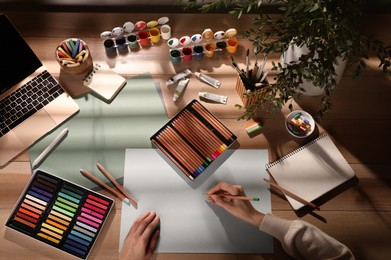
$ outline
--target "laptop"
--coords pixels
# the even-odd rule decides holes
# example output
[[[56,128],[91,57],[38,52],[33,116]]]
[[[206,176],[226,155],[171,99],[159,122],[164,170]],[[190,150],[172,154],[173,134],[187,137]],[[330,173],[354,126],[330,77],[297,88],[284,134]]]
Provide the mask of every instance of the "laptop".
[[[0,73],[0,167],[5,166],[8,162],[28,148],[46,134],[50,132],[79,111],[79,108],[75,101],[70,97],[46,69],[38,58],[19,33],[5,14],[0,14],[0,34],[2,38],[0,41],[1,62]]]

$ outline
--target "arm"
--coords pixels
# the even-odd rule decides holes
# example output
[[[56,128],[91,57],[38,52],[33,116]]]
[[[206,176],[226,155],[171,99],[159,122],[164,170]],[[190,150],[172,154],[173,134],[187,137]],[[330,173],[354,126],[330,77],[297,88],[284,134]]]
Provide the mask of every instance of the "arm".
[[[245,192],[241,186],[236,186],[225,183],[219,183],[209,190],[207,194],[211,194],[208,198],[210,202],[222,207],[236,217],[254,226],[276,238],[281,242],[284,249],[289,255],[299,259],[323,259],[327,258],[340,259],[354,259],[354,257],[348,248],[341,243],[314,226],[304,221],[298,220],[293,221],[285,220],[269,214],[264,214],[256,210],[249,201],[225,199],[221,194],[228,194],[245,196]]]
[[[293,221],[282,219],[271,214],[266,214],[259,228],[262,231],[271,235],[279,240],[287,253],[292,256],[299,259],[354,259],[354,257],[350,250],[343,244],[328,235],[321,230],[307,222],[300,220],[295,220]]]

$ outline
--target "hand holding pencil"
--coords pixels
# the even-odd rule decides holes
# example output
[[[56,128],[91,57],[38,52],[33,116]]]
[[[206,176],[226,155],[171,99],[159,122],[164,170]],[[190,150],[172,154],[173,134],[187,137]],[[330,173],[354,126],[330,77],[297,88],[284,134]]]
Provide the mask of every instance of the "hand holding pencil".
[[[263,213],[257,211],[250,202],[251,200],[258,201],[259,198],[250,197],[245,194],[243,187],[222,182],[220,182],[209,190],[206,194],[208,196],[208,200],[212,203],[222,207],[223,208],[234,216],[247,222],[255,226],[259,227],[263,219],[264,215]]]

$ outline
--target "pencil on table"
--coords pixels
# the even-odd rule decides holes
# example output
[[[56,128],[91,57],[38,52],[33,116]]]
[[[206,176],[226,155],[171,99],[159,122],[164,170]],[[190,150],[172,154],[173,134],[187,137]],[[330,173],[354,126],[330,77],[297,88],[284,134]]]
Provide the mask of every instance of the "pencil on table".
[[[128,198],[127,198],[121,193],[112,188],[86,171],[87,170],[80,169],[81,174],[92,181],[102,186],[109,191],[118,197],[122,200],[126,202],[125,203],[129,204],[130,202]]]
[[[131,203],[136,207],[137,207],[137,202],[131,195],[127,193],[123,187],[114,179],[111,175],[101,164],[97,162],[97,166],[102,173],[118,188],[126,198],[128,198]]]
[[[280,190],[290,197],[302,203],[310,206],[313,208],[320,210],[320,207],[312,203],[297,195],[289,191],[275,183],[268,181],[270,180],[264,179],[265,183],[266,182],[272,187]]]
[[[253,201],[259,201],[261,200],[257,197],[241,196],[237,195],[221,194],[214,194],[204,193],[205,196],[216,195],[230,199],[242,200]]]

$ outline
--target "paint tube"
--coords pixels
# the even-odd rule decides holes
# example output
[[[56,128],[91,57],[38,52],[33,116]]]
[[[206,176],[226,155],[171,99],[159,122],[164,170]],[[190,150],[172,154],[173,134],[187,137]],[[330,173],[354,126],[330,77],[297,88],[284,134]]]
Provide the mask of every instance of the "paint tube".
[[[173,100],[174,101],[175,101],[179,98],[186,87],[189,81],[189,78],[184,79],[180,80],[179,84],[178,84],[176,89],[174,93]]]
[[[185,70],[177,74],[168,80],[167,79],[166,84],[167,86],[173,84],[178,81],[186,77],[191,74],[191,71],[188,69]]]
[[[221,84],[221,82],[209,76],[199,72],[195,72],[194,75],[201,80],[206,83],[214,87],[215,88],[219,88]]]
[[[213,101],[224,104],[228,103],[227,102],[228,97],[226,96],[219,95],[206,92],[199,92],[198,96],[212,101]]]

